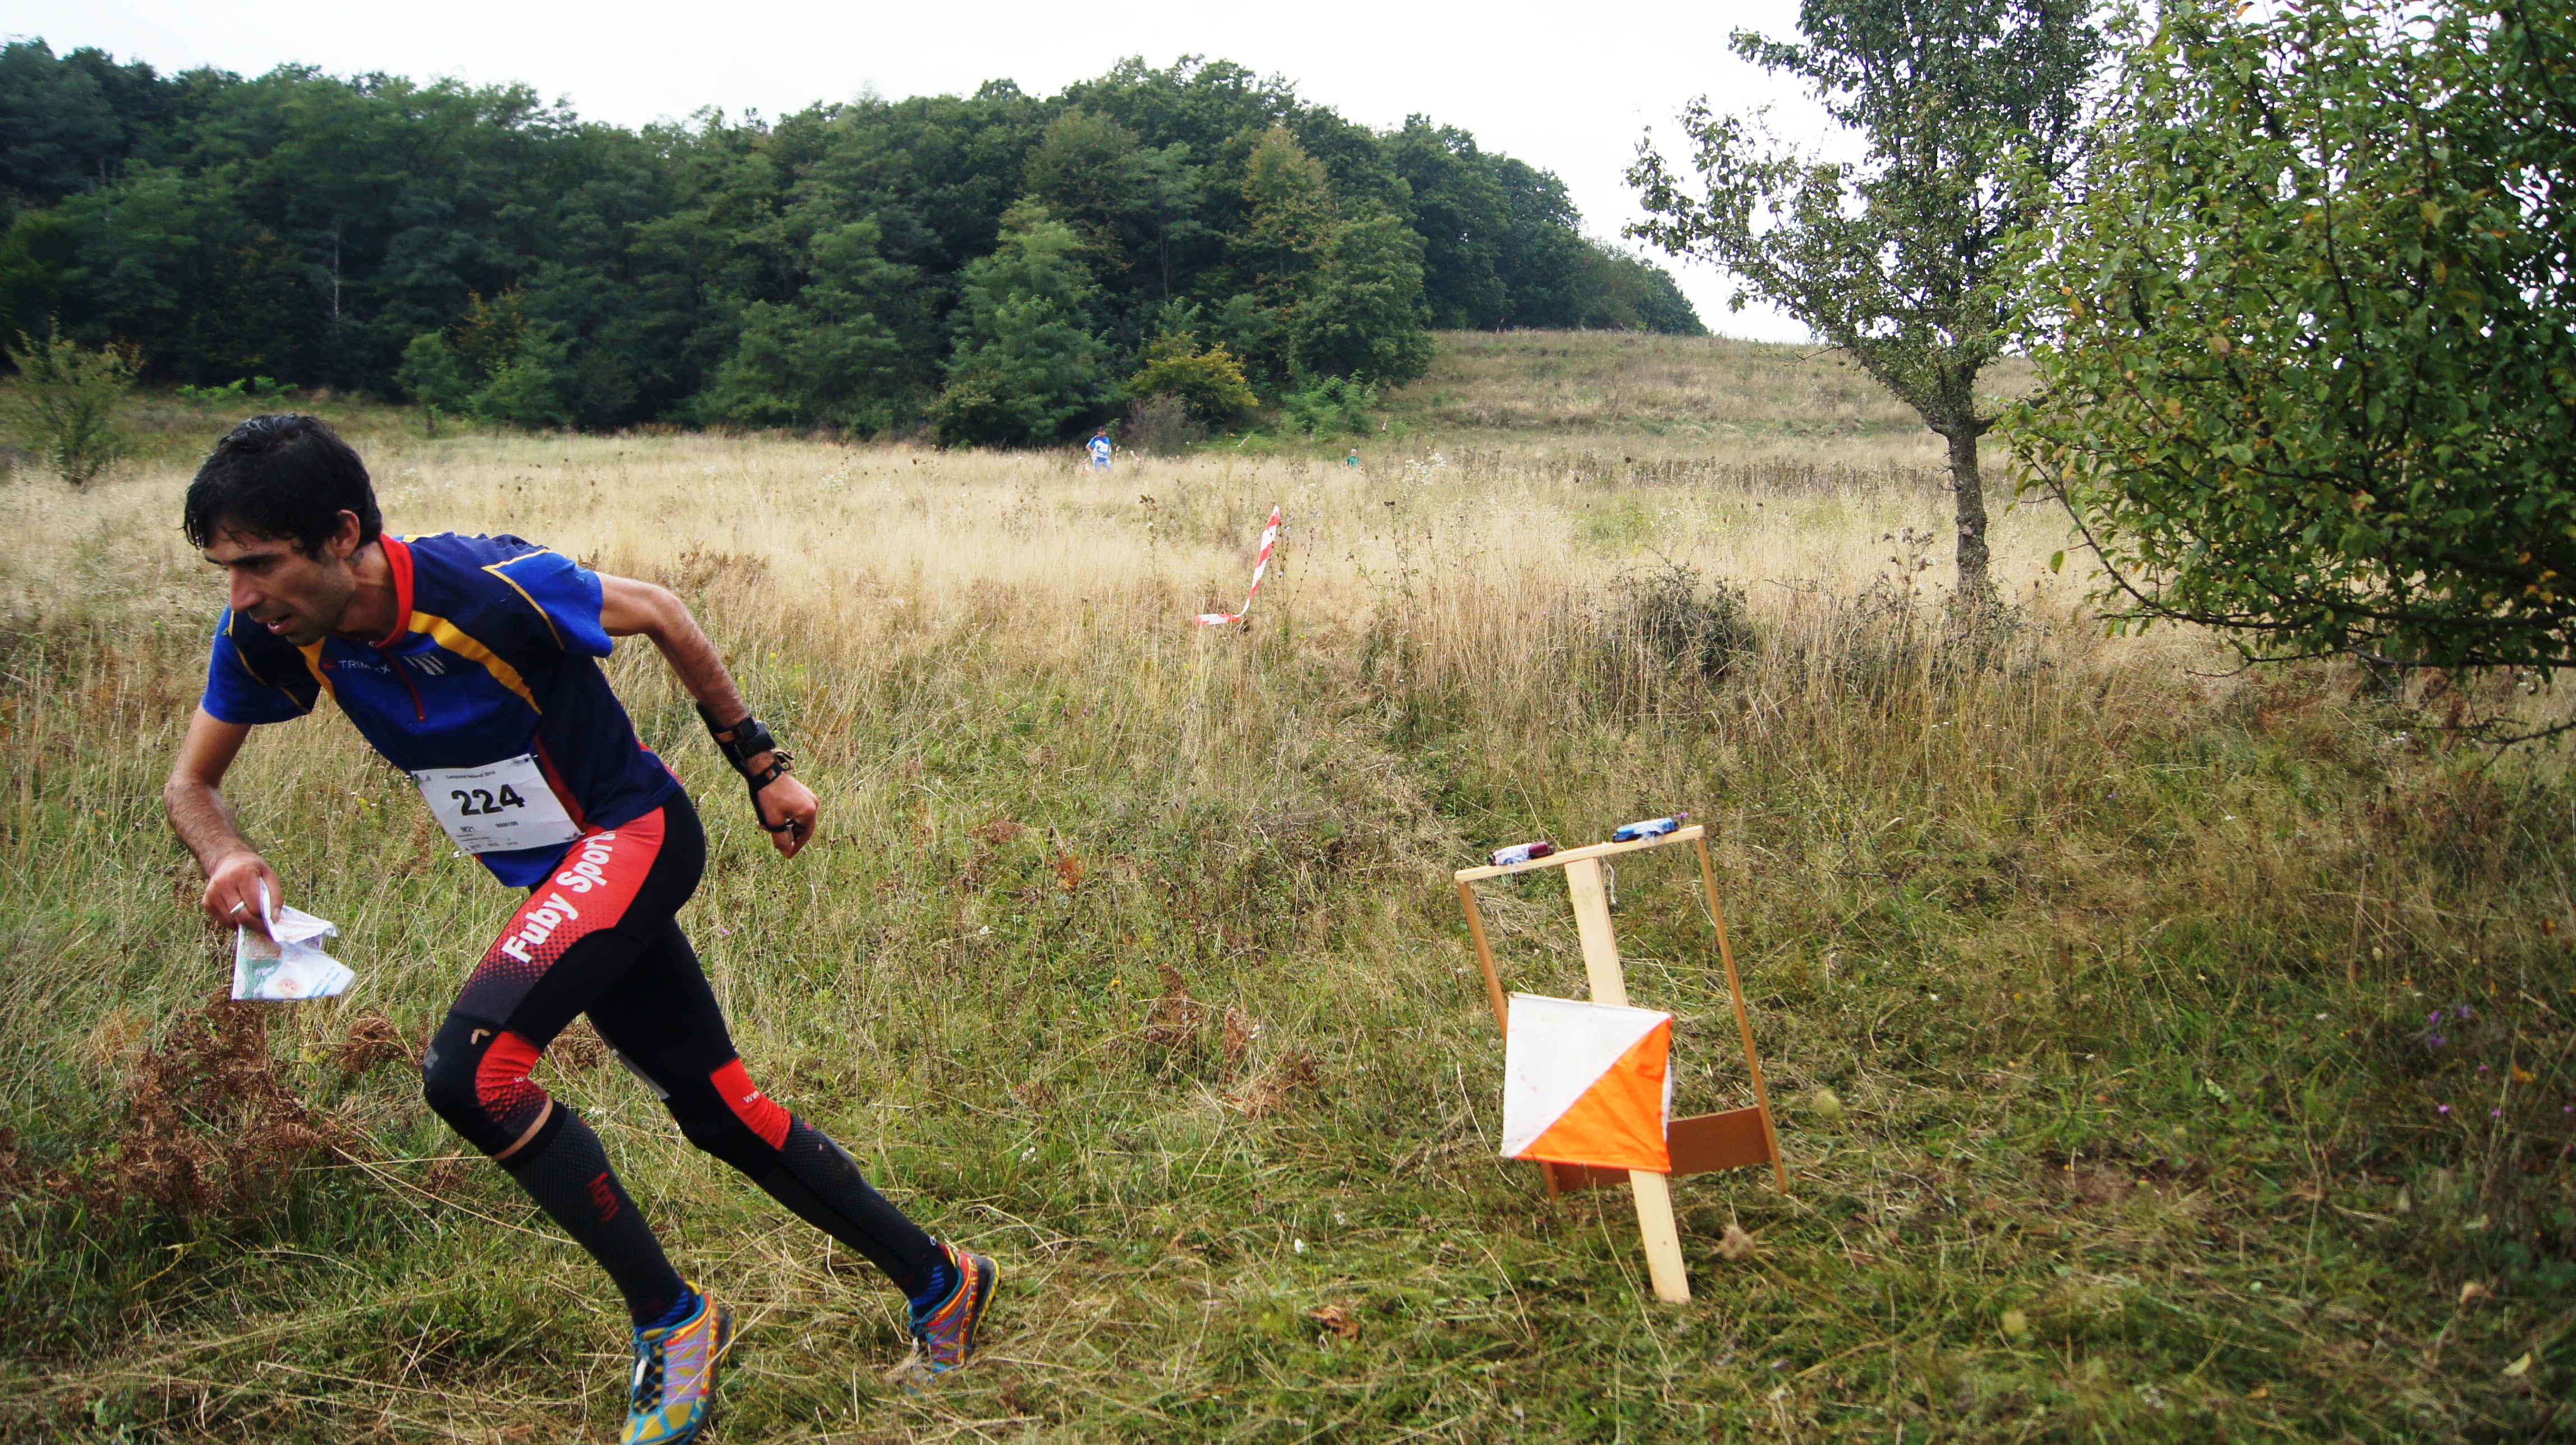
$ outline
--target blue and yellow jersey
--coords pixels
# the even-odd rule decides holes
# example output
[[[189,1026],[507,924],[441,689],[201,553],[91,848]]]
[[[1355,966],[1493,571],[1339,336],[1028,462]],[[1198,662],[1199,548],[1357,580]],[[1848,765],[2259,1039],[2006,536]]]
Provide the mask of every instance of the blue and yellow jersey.
[[[597,575],[568,557],[517,538],[442,535],[380,539],[392,569],[401,623],[388,638],[369,640],[334,635],[303,649],[226,609],[216,630],[203,706],[214,718],[238,724],[269,724],[303,716],[326,691],[374,747],[402,770],[470,768],[533,753],[569,816],[583,827],[616,828],[659,807],[680,785],[665,765],[643,746],[598,665],[614,645],[601,626],[602,588]],[[477,855],[504,884],[530,888],[549,874],[565,848],[551,846]]]

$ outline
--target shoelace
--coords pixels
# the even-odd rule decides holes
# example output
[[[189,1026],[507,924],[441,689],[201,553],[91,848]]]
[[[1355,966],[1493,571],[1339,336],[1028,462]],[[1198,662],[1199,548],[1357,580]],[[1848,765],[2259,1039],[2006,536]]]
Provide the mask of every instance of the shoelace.
[[[639,1348],[630,1389],[631,1409],[638,1411],[648,1410],[659,1404],[663,1374],[663,1350],[650,1346]]]

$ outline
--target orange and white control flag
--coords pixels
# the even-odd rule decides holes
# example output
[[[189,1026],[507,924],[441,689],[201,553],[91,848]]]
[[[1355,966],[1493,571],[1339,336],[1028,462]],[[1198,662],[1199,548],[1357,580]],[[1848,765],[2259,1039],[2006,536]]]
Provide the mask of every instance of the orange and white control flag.
[[[1671,1014],[1517,993],[1509,1000],[1502,1151],[1503,1157],[1670,1173],[1666,1128],[1672,1089],[1669,1065]]]

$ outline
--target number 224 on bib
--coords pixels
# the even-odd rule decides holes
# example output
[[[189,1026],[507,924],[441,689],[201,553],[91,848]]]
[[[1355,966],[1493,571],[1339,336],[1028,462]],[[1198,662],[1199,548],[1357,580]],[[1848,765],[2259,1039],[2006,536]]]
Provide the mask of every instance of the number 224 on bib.
[[[579,831],[546,781],[535,755],[531,754],[467,769],[424,769],[413,775],[439,824],[461,850],[477,854],[506,851],[566,843],[579,836]]]

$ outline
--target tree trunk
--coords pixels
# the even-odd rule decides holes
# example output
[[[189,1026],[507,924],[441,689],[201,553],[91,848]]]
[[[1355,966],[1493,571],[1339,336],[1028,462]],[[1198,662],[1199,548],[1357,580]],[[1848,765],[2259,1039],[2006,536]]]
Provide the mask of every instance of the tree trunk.
[[[1983,495],[1978,455],[1978,429],[1962,425],[1948,434],[1952,477],[1956,506],[1958,601],[1986,600],[1992,593],[1988,573],[1987,512]]]

